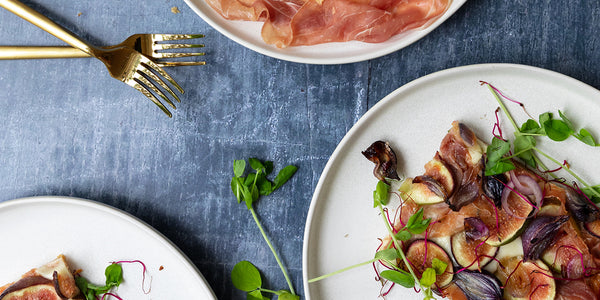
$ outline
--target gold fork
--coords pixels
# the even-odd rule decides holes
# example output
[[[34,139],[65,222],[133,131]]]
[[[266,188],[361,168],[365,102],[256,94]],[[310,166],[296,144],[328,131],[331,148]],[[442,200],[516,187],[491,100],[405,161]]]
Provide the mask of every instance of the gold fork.
[[[132,87],[141,92],[160,108],[170,117],[172,116],[168,109],[155,97],[150,90],[153,91],[174,108],[175,106],[165,93],[159,89],[155,82],[180,103],[179,97],[173,91],[157,74],[163,77],[183,94],[183,89],[163,70],[147,57],[132,49],[127,47],[119,47],[107,50],[92,45],[78,37],[66,29],[55,23],[43,15],[17,0],[0,0],[0,7],[2,7],[48,32],[72,46],[99,59],[104,63],[112,77],[122,81]]]
[[[131,48],[146,56],[158,65],[162,67],[179,66],[205,65],[205,61],[178,61],[176,60],[168,61],[165,59],[201,56],[206,54],[202,52],[166,52],[163,50],[191,48],[203,48],[204,44],[163,43],[166,41],[173,41],[203,38],[205,35],[197,34],[134,34],[118,45],[113,46],[101,47],[104,49],[111,49],[122,46]],[[0,46],[0,60],[13,59],[32,59],[55,58],[75,58],[90,57],[90,55],[76,48],[65,46]]]

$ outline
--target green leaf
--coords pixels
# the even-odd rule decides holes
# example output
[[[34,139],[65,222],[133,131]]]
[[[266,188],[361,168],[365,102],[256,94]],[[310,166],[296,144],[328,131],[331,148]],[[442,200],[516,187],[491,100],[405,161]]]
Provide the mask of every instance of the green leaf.
[[[233,167],[234,175],[237,177],[241,177],[243,174],[245,170],[246,163],[245,160],[234,160]]]
[[[239,261],[234,267],[231,273],[231,277],[233,285],[238,289],[243,291],[250,292],[256,290],[262,286],[262,281],[260,273],[254,265],[248,261]]]
[[[571,131],[574,131],[574,128],[572,122],[562,113],[563,112],[559,110],[559,115],[563,121],[567,126],[567,127],[571,129]]]
[[[297,295],[295,295],[286,290],[280,290],[279,292],[278,290],[278,295],[277,299],[280,300],[298,300],[301,298]]]
[[[415,234],[420,234],[424,232],[425,232],[428,227],[431,220],[432,219],[424,219],[426,220],[421,220],[420,222],[413,224],[409,227],[406,228],[412,233]]]
[[[122,266],[119,264],[113,263],[108,266],[105,270],[106,282],[106,286],[110,288],[114,287],[118,287],[121,283],[123,279],[123,275]]]
[[[509,160],[507,161],[501,160],[492,165],[486,163],[485,176],[489,176],[503,173],[512,170],[516,168],[514,164]]]
[[[528,164],[531,167],[535,168],[537,165],[533,157],[533,153],[531,150],[536,144],[535,139],[531,136],[525,136],[521,135],[516,137],[513,143],[514,145],[514,149],[515,153],[518,153],[517,157],[518,157]]]
[[[403,270],[385,270],[380,273],[380,276],[383,278],[391,281],[407,288],[411,288],[415,286],[415,282],[413,276],[409,273]]]
[[[536,121],[532,119],[528,119],[525,123],[523,123],[521,127],[520,132],[524,133],[533,134],[538,134],[543,133],[540,131],[542,131],[540,126]]]
[[[232,177],[231,183],[231,187],[232,191],[236,197],[236,198],[239,204],[242,201],[243,197],[243,190],[244,186],[243,181],[245,179],[238,177]]]
[[[427,268],[423,273],[421,278],[420,281],[421,285],[425,287],[429,287],[433,285],[435,283],[436,279],[436,271],[432,268]]]
[[[395,262],[395,260],[399,258],[398,252],[394,247],[390,249],[383,250],[376,252],[375,257],[375,259],[382,260],[389,262]]]
[[[448,265],[443,261],[437,258],[433,258],[432,261],[432,267],[435,271],[435,273],[436,275],[440,275],[444,273]]]
[[[246,299],[249,300],[267,300],[269,299],[261,294],[263,293],[259,290],[253,290],[255,291],[248,292],[246,296]]]
[[[402,241],[408,241],[412,236],[412,235],[409,231],[405,230],[401,230],[403,231],[400,231],[396,234],[396,238]]]
[[[265,168],[261,161],[255,158],[249,158],[249,163],[252,169],[256,170],[257,171],[264,170]]]
[[[545,129],[543,125],[545,123],[553,118],[553,114],[549,112],[545,112],[547,113],[540,114],[539,119],[539,123],[541,127],[540,130],[542,134],[546,134],[545,131]]]
[[[487,153],[488,164],[490,162],[494,163],[500,160],[510,149],[510,143],[501,139],[494,137],[490,145],[488,145],[486,153]]]
[[[82,294],[86,297],[86,300],[96,300],[95,295],[93,290],[89,289],[88,288],[88,281],[84,277],[78,276],[79,277],[75,277],[75,282],[77,286],[80,290]]]
[[[551,139],[555,141],[562,141],[566,139],[573,134],[573,131],[564,121],[560,120],[553,119],[545,122],[543,125],[546,135]]]
[[[279,172],[275,178],[273,182],[274,186],[273,187],[273,191],[279,188],[284,184],[294,175],[297,170],[297,167],[292,165],[288,165],[281,170]]]
[[[410,228],[415,224],[420,223],[423,219],[423,210],[422,206],[419,210],[409,217],[409,219],[406,225],[405,226],[406,228]]]
[[[266,161],[264,162],[265,170],[265,175],[267,175],[267,176],[272,173],[273,169],[274,166],[272,161]]]
[[[380,180],[377,184],[376,187],[375,191],[373,192],[374,202],[375,207],[379,205],[377,204],[387,205],[389,197],[389,194],[388,194],[390,186],[385,182]]]
[[[575,135],[576,138],[588,145],[596,147],[596,146],[600,146],[600,145],[596,143],[595,139],[593,137],[586,129],[582,128],[579,133],[580,134]]]

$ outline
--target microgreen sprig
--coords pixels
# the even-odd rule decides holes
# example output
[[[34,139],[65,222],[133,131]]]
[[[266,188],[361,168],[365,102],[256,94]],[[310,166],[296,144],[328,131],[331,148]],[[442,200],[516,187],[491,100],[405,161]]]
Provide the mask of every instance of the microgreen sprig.
[[[383,278],[407,288],[413,288],[418,284],[424,292],[424,299],[434,299],[431,288],[434,284],[436,280],[436,276],[441,274],[447,269],[447,264],[435,257],[432,261],[432,267],[426,269],[423,273],[420,280],[416,275],[405,255],[402,249],[402,244],[397,240],[406,241],[412,238],[413,234],[420,234],[426,231],[430,223],[431,219],[423,219],[423,207],[410,216],[405,226],[401,228],[395,234],[385,215],[384,206],[389,203],[389,194],[390,186],[384,181],[378,181],[376,188],[373,193],[374,207],[378,207],[389,235],[393,241],[394,247],[377,251],[373,259],[338,270],[309,280],[309,283],[316,282],[332,276],[361,266],[379,261],[391,269],[382,271],[379,275]],[[397,262],[398,258],[402,260],[408,271],[398,267]]]
[[[600,146],[586,128],[577,129],[562,111],[558,110],[559,118],[555,118],[554,114],[550,112],[540,114],[537,121],[530,117],[519,127],[503,103],[502,98],[515,102],[504,95],[496,88],[484,81],[480,83],[487,85],[494,97],[514,128],[514,137],[513,143],[501,136],[495,136],[487,149],[487,159],[485,171],[485,175],[495,175],[515,169],[512,158],[518,158],[528,165],[533,168],[540,168],[547,172],[549,169],[536,154],[543,156],[563,169],[584,186],[583,190],[595,203],[600,201],[600,185],[592,186],[586,182],[571,169],[566,161],[562,163],[537,147],[536,137],[546,137],[553,141],[559,142],[565,140],[571,136],[590,146],[596,147]]]
[[[269,292],[278,295],[278,299],[299,299],[295,292],[289,276],[280,258],[266,234],[253,207],[253,203],[257,201],[259,197],[268,195],[279,188],[291,178],[295,174],[297,167],[290,165],[285,167],[278,173],[273,181],[268,180],[267,176],[271,174],[273,170],[273,162],[269,161],[262,162],[255,158],[250,158],[248,161],[252,170],[244,177],[246,170],[246,160],[234,160],[233,167],[234,176],[231,181],[231,188],[239,204],[243,201],[250,212],[259,230],[274,256],[285,278],[289,288],[289,291],[284,290],[276,291],[269,290],[262,288],[262,282],[259,271],[250,263],[244,261],[237,263],[232,272],[232,280],[236,288],[247,292],[248,299],[265,299],[261,292]]]
[[[76,284],[80,290],[87,300],[97,300],[98,296],[109,293],[111,289],[118,287],[123,281],[123,271],[121,265],[117,263],[111,263],[105,270],[105,276],[106,278],[104,286],[95,285],[91,283],[84,277],[78,276],[75,279]]]

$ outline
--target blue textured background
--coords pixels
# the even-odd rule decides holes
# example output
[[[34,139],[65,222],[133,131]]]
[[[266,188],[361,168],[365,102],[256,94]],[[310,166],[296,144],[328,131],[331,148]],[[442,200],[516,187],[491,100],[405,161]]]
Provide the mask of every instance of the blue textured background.
[[[105,45],[118,43],[131,34],[147,32],[204,33],[208,65],[200,67],[182,67],[168,70],[187,92],[172,119],[166,118],[155,106],[133,89],[109,77],[102,63],[93,59],[0,61],[0,179],[0,201],[34,195],[58,195],[82,197],[107,203],[139,217],[167,236],[188,255],[205,276],[220,299],[244,299],[244,294],[233,289],[228,275],[236,261],[251,260],[264,274],[267,288],[285,288],[285,282],[245,207],[236,203],[229,188],[233,160],[251,156],[276,161],[276,170],[289,162],[300,168],[292,181],[257,205],[257,212],[292,275],[296,289],[302,292],[301,266],[304,223],[314,188],[329,157],[346,132],[369,108],[386,95],[407,82],[435,71],[468,64],[501,62],[527,64],[560,72],[600,88],[600,2],[596,0],[564,0],[468,1],[456,14],[425,38],[398,52],[371,61],[335,66],[307,65],[276,60],[253,52],[229,40],[211,28],[180,0],[77,1],[71,0],[26,0],[28,4],[94,43]],[[0,8],[0,43],[6,45],[63,45],[59,40]],[[170,11],[175,5],[181,12],[176,15]]]

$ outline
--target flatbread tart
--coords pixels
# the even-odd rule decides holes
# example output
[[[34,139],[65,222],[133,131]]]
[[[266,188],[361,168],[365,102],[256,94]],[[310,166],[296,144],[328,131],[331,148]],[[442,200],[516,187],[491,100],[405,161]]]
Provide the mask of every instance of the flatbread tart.
[[[42,266],[33,269],[22,275],[21,279],[0,287],[0,300],[54,300],[77,299],[84,299],[80,295],[80,290],[76,285],[74,277],[68,264],[65,256],[61,254],[54,260]]]

